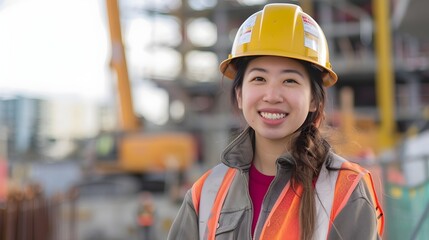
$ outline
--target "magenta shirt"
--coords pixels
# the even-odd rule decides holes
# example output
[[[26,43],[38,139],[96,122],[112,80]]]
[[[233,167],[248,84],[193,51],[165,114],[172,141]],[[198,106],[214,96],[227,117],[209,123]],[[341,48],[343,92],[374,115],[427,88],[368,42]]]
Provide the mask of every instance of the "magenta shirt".
[[[268,189],[270,184],[274,178],[276,176],[269,176],[265,175],[258,171],[254,165],[252,164],[249,171],[249,191],[250,195],[253,205],[254,213],[253,211],[252,232],[252,237],[254,232],[258,218],[260,213],[263,200],[266,193]]]

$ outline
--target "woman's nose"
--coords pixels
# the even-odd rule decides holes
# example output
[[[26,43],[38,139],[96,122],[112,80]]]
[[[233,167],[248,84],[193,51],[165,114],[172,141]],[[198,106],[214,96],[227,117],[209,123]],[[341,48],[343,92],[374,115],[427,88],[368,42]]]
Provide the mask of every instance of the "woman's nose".
[[[267,85],[264,91],[263,101],[271,103],[275,103],[282,102],[283,100],[282,90],[279,86],[272,84],[268,85]]]

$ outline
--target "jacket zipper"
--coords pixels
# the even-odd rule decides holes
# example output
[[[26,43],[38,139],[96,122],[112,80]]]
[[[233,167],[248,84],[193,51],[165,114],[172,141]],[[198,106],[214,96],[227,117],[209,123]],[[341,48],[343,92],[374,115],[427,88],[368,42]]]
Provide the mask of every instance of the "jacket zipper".
[[[254,236],[253,238],[252,235],[251,230],[253,219],[253,214],[254,210],[253,203],[250,196],[249,187],[249,176],[242,170],[240,170],[241,174],[243,175],[246,180],[245,182],[246,184],[246,191],[249,202],[252,204],[251,213],[250,217],[249,226],[248,226],[250,230],[249,233],[249,239],[255,240]]]

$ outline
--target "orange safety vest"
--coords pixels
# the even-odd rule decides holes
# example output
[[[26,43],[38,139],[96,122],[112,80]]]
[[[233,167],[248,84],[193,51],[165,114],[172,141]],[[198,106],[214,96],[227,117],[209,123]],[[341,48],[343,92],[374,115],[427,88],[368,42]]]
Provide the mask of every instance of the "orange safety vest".
[[[148,213],[145,213],[141,214],[138,218],[138,222],[140,226],[145,227],[152,226],[153,224],[153,218],[152,214]]]
[[[362,178],[367,185],[378,216],[377,220],[378,232],[381,237],[384,227],[384,218],[381,206],[377,198],[372,178],[368,170],[363,168],[358,165],[344,160],[340,161],[337,160],[337,166],[342,170],[332,171],[328,175],[326,168],[323,167],[316,184],[316,191],[321,199],[316,201],[316,210],[331,212],[324,214],[317,214],[315,239],[327,239],[328,234],[334,220],[345,206],[350,196]],[[207,239],[214,240],[217,227],[222,206],[234,177],[238,170],[233,168],[230,168],[223,164],[220,164],[215,167],[204,174],[192,187],[192,199],[194,207],[199,217],[200,240]],[[261,233],[261,239],[300,239],[299,214],[300,196],[303,190],[302,186],[298,185],[291,189],[289,182],[282,191],[265,223]],[[329,189],[333,189],[331,196],[329,196]],[[203,184],[206,182],[211,184]]]

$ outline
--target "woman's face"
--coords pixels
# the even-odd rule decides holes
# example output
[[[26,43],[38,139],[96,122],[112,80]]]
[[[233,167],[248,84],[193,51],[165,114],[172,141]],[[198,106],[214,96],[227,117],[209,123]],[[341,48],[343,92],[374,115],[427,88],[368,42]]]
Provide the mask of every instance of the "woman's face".
[[[290,58],[269,56],[263,56],[251,60],[245,71],[241,88],[236,88],[236,94],[238,106],[242,111],[247,122],[255,131],[257,137],[261,137],[268,140],[281,141],[288,140],[291,135],[303,124],[309,112],[314,112],[316,108],[312,100],[310,80],[307,72],[302,64],[298,61]]]

